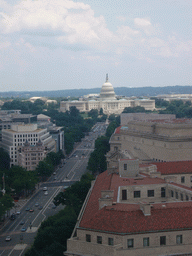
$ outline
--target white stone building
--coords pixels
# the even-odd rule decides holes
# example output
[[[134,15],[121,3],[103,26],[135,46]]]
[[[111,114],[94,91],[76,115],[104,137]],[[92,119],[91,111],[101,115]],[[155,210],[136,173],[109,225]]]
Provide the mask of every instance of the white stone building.
[[[63,112],[70,110],[70,106],[74,106],[81,112],[88,112],[93,109],[97,109],[98,111],[102,108],[104,113],[109,115],[110,114],[119,114],[127,107],[134,107],[139,106],[143,107],[147,110],[154,110],[155,108],[155,100],[145,99],[138,99],[122,98],[118,100],[116,97],[113,86],[112,85],[108,80],[108,76],[107,75],[106,80],[106,81],[102,86],[99,99],[98,97],[93,98],[89,100],[87,98],[79,100],[69,101],[61,101],[60,106],[60,111]]]
[[[21,148],[27,140],[30,144],[31,145],[36,145],[36,144],[40,139],[43,144],[47,153],[52,152],[56,152],[56,143],[55,141],[46,129],[43,129],[37,128],[37,124],[25,124],[15,125],[11,124],[11,129],[3,129],[2,132],[2,138],[1,147],[3,147],[5,151],[7,151],[10,157],[11,161],[10,165],[18,165],[18,153]]]

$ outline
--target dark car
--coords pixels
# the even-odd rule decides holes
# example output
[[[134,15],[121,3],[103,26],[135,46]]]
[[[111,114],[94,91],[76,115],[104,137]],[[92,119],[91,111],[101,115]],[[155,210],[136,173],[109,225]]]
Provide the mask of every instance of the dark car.
[[[11,220],[15,220],[16,219],[16,215],[13,213],[10,217]]]
[[[25,223],[25,221],[21,221],[20,224],[20,225],[24,225]]]
[[[39,211],[40,210],[44,208],[41,206],[38,207]]]
[[[27,206],[26,211],[29,211],[31,209],[28,207]]]

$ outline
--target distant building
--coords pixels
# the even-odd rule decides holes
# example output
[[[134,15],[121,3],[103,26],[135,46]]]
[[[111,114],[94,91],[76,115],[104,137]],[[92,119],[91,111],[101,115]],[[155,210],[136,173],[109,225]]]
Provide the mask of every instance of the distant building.
[[[46,129],[41,129],[37,127],[37,124],[23,124],[17,125],[11,124],[11,129],[3,129],[2,132],[2,141],[0,145],[8,152],[11,160],[11,165],[18,165],[18,154],[22,147],[26,141],[27,140],[30,144],[35,146],[40,139],[47,153],[52,152],[56,152],[56,143],[55,141]]]
[[[53,139],[56,141],[56,152],[60,151],[60,150],[64,152],[64,132],[63,127],[51,126],[47,128],[49,129],[48,130]]]
[[[0,110],[0,142],[2,139],[2,129],[9,129],[11,128],[11,124],[13,123],[17,124],[22,123],[26,124],[35,123],[37,122],[37,117],[36,115],[28,114],[21,114],[21,110]]]
[[[63,255],[70,256],[128,256],[126,255],[135,256],[183,255],[191,255],[192,233],[192,189],[183,185],[179,185],[172,180],[167,181],[162,178],[160,173],[156,167],[149,165],[139,165],[138,159],[119,159],[118,169],[114,172],[110,172],[106,171],[98,176],[90,189],[78,218],[76,225],[71,237],[67,242],[67,250]],[[167,163],[163,163],[165,168]]]
[[[22,146],[20,148],[18,155],[18,165],[23,167],[24,168],[28,171],[32,171],[35,170],[41,160],[42,162],[46,156],[47,150],[46,152],[45,147],[43,144],[40,140],[34,145],[30,145],[30,143],[26,140]]]
[[[159,95],[155,96],[155,98],[160,99],[167,100],[165,101],[171,102],[176,100],[180,100],[184,102],[185,104],[187,101],[192,102],[192,94],[166,94],[164,95]]]
[[[121,114],[125,107],[134,107],[138,106],[143,107],[147,110],[154,110],[155,108],[155,100],[145,99],[134,99],[122,98],[118,100],[116,97],[112,84],[108,81],[108,76],[107,74],[106,81],[102,86],[100,94],[100,97],[96,96],[92,98],[88,99],[87,95],[84,99],[71,101],[61,101],[60,106],[60,110],[61,112],[65,112],[70,109],[71,106],[75,106],[80,112],[87,112],[93,109],[97,109],[98,111],[102,108],[103,109],[103,113],[108,114]]]

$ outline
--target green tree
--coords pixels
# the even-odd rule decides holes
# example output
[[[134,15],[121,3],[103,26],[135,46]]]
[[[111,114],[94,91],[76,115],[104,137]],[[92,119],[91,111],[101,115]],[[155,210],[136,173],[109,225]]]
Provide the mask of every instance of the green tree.
[[[54,169],[53,165],[50,163],[45,162],[47,161],[40,161],[36,169],[38,176],[40,176],[42,180],[43,181],[53,173]]]
[[[10,166],[10,158],[8,153],[2,148],[0,148],[0,170],[8,169],[6,170],[8,170]]]

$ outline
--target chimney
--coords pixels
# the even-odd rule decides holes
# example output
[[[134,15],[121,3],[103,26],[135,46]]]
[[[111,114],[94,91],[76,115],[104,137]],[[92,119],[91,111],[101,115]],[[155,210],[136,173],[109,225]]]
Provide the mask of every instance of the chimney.
[[[150,216],[151,214],[151,205],[149,203],[145,202],[140,202],[140,208],[142,211],[145,217],[146,216]]]

